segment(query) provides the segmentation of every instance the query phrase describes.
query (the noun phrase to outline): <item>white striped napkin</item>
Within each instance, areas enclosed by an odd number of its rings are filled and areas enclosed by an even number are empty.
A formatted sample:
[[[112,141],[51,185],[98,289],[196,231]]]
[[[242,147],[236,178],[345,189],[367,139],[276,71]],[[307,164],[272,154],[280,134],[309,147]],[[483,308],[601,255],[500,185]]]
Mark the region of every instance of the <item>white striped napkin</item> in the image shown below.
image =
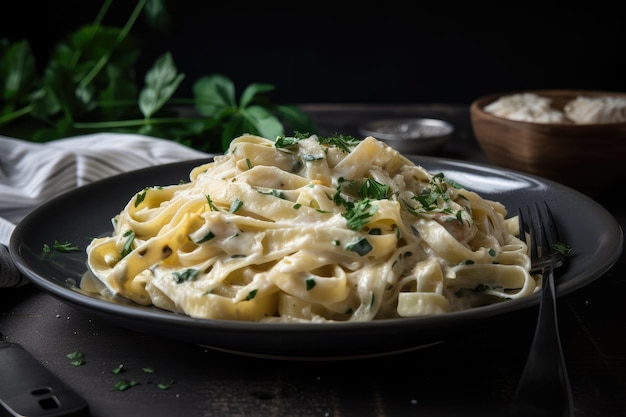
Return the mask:
[[[123,172],[155,165],[206,157],[207,154],[168,140],[132,134],[97,133],[52,141],[44,143],[37,143],[0,136],[0,245],[8,245],[11,234],[16,224],[32,210],[44,202],[71,189]],[[7,286],[8,266],[0,264],[0,287],[15,286],[15,282]]]

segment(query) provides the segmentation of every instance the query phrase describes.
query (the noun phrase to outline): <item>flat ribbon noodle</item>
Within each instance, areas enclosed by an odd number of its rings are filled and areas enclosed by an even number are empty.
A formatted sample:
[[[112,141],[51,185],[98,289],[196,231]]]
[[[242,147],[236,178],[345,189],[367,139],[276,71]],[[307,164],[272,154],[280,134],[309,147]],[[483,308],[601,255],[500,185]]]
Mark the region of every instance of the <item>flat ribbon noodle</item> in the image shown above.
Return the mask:
[[[360,321],[445,313],[527,296],[538,290],[540,277],[531,273],[527,245],[519,238],[516,217],[509,217],[503,204],[485,198],[447,179],[442,173],[431,173],[371,136],[359,141],[323,140],[315,135],[274,141],[254,135],[242,135],[231,142],[228,152],[190,170],[188,183],[148,187],[136,193],[113,219],[114,230],[111,235],[94,239],[87,249],[89,268],[102,292],[194,317],[211,319],[292,322]]]

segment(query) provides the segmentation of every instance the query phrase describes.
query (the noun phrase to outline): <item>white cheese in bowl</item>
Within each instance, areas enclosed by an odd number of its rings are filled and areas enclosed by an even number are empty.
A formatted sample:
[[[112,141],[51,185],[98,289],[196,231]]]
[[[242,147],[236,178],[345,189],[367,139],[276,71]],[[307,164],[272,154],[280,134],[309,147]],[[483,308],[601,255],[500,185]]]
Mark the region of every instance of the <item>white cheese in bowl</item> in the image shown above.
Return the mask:
[[[483,110],[494,115],[512,120],[531,122],[544,123],[588,124],[626,122],[626,98],[616,97],[592,97],[580,96],[566,103],[563,112],[552,107],[552,99],[533,93],[520,93],[502,97],[486,106]]]
[[[564,110],[566,117],[574,122],[579,124],[602,123],[626,122],[626,98],[612,97],[584,97],[580,96],[565,105]]]
[[[486,106],[484,110],[494,115],[514,120],[532,122],[555,123],[563,122],[564,117],[563,113],[551,107],[551,99],[532,93],[522,93],[520,94],[515,94],[502,97]]]

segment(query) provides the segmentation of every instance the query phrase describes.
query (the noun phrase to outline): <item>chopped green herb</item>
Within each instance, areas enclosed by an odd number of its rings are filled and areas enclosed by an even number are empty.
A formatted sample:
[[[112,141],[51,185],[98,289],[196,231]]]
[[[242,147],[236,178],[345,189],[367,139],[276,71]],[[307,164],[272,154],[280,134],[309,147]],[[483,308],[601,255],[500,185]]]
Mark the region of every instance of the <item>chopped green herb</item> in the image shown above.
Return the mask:
[[[267,195],[271,195],[281,199],[287,200],[287,197],[283,192],[278,190],[264,191],[259,190],[258,192],[261,194]]]
[[[369,241],[365,238],[362,238],[357,241],[353,243],[346,246],[346,250],[353,251],[357,253],[361,256],[363,256],[370,252],[373,248]]]
[[[446,179],[443,173],[439,173],[432,176],[429,182],[429,186],[423,189],[420,194],[412,197],[412,199],[418,202],[418,206],[412,207],[405,202],[408,211],[416,216],[428,213],[444,213],[454,215],[454,218],[446,219],[449,221],[462,221],[463,210],[458,210],[453,213],[450,204],[452,200],[451,188],[459,189],[463,187],[453,181]],[[468,200],[463,196],[459,194],[455,197],[458,199]]]
[[[199,272],[199,270],[198,269],[188,268],[182,272],[176,271],[173,274],[174,279],[175,283],[179,284],[187,281],[191,281],[195,280]]]
[[[243,202],[240,200],[236,198],[235,199],[231,204],[229,212],[233,213],[237,212],[243,205]]]
[[[360,140],[348,135],[336,134],[326,137],[318,137],[319,142],[324,145],[337,147],[345,152],[350,152],[354,147],[360,143]]]
[[[157,383],[156,385],[159,389],[166,390],[170,388],[175,382],[176,381],[172,380],[167,383]]]
[[[204,237],[194,243],[199,244],[200,244],[210,240],[214,238],[215,236],[215,234],[211,231],[207,232]]]
[[[211,210],[214,211],[219,211],[219,210],[214,204],[210,196],[210,195],[207,194],[206,197],[208,203]]]
[[[137,207],[143,202],[147,194],[148,188],[145,188],[142,192],[138,193],[135,200],[134,206]]]
[[[392,192],[391,187],[385,184],[379,182],[371,178],[367,178],[360,187],[358,191],[359,197],[364,198],[378,200],[387,199],[391,196]]]
[[[370,302],[369,306],[370,310],[374,305],[375,301],[375,295],[376,294],[372,293]]]
[[[253,167],[251,162],[249,158],[246,158],[246,162],[248,169],[252,169],[252,167]]]
[[[252,290],[251,290],[246,297],[246,301],[250,301],[250,300],[254,299],[257,294],[258,290],[256,289]]]
[[[288,148],[293,146],[297,144],[299,140],[304,138],[306,137],[294,137],[278,136],[275,142],[275,147],[278,148]]]
[[[272,190],[270,194],[281,199],[287,200],[287,196],[281,191],[277,190]]]
[[[309,162],[319,160],[323,160],[325,156],[321,155],[317,155],[307,154],[302,156],[304,160]]]
[[[307,291],[309,291],[315,287],[316,283],[315,279],[314,278],[310,278],[305,280],[306,288]]]
[[[318,136],[317,137],[318,142],[322,145],[335,147],[349,153],[360,141],[352,136],[337,134],[326,137]],[[308,133],[303,133],[295,131],[294,136],[288,137],[283,135],[278,137],[275,141],[275,148],[287,148],[295,146],[300,140],[309,138],[311,135]]]
[[[43,254],[50,253],[52,249],[57,250],[55,251],[67,253],[80,250],[79,249],[79,247],[69,242],[61,243],[55,240],[51,248],[48,244],[44,244],[43,249]]]
[[[66,357],[73,360],[78,359],[82,359],[83,357],[83,356],[82,352],[78,351],[74,351],[66,355]]]
[[[127,238],[126,239],[125,243],[121,252],[121,256],[124,257],[131,253],[132,251],[132,245],[135,238],[135,233],[131,230],[127,230],[122,236]]]
[[[117,382],[112,389],[112,391],[125,391],[130,388],[134,386],[139,385],[139,382],[133,380],[129,381],[122,379]]]
[[[572,250],[572,246],[569,245],[562,242],[557,242],[552,245],[553,249],[560,253],[564,255],[568,255]]]
[[[122,372],[124,367],[124,365],[123,364],[119,364],[117,367],[111,370],[111,373],[116,374],[116,375]]]
[[[149,367],[143,367],[142,370],[147,373],[155,373],[156,371],[156,369]]]
[[[80,366],[84,364],[85,363],[83,360],[84,355],[80,352],[79,351],[75,351],[66,355],[67,358],[70,359],[70,364],[74,366]]]
[[[352,230],[360,231],[368,222],[370,217],[375,214],[379,207],[371,204],[369,199],[364,199],[350,205],[342,216],[347,219],[347,227]]]
[[[463,189],[463,186],[455,181],[448,178],[444,178],[443,174],[441,174],[442,179],[448,184],[454,188],[457,189]],[[460,197],[465,198],[464,196],[460,196]]]

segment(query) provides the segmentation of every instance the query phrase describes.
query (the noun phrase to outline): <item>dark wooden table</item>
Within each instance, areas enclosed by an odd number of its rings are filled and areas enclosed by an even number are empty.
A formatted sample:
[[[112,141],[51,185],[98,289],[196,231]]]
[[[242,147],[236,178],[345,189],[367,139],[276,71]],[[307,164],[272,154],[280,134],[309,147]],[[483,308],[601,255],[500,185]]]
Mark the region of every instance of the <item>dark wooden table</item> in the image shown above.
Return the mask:
[[[288,361],[257,358],[226,353],[191,344],[131,331],[91,317],[29,284],[20,288],[0,290],[0,330],[5,340],[19,343],[88,401],[92,416],[253,416],[328,417],[411,416],[477,416],[500,415],[515,389],[531,341],[538,309],[532,308],[507,316],[508,327],[476,327],[462,337],[411,352],[374,358],[339,361]],[[561,333],[574,396],[576,417],[626,417],[626,263],[622,257],[612,270],[589,285],[561,299],[559,307]],[[358,126],[365,121],[391,116],[439,117],[450,121],[457,127],[452,142],[437,156],[487,163],[473,136],[467,106],[431,105],[372,106],[334,104],[302,106],[318,125],[322,135],[338,132],[358,136]],[[618,219],[623,229],[626,225],[626,209],[616,203],[616,195],[597,199]],[[79,350],[84,354],[85,365],[72,367],[66,354]],[[115,384],[121,377],[141,383],[125,391],[113,390]],[[111,372],[121,364],[125,371],[117,376]],[[159,389],[157,383],[171,383],[169,389]],[[155,369],[154,374],[143,371],[145,367]]]

